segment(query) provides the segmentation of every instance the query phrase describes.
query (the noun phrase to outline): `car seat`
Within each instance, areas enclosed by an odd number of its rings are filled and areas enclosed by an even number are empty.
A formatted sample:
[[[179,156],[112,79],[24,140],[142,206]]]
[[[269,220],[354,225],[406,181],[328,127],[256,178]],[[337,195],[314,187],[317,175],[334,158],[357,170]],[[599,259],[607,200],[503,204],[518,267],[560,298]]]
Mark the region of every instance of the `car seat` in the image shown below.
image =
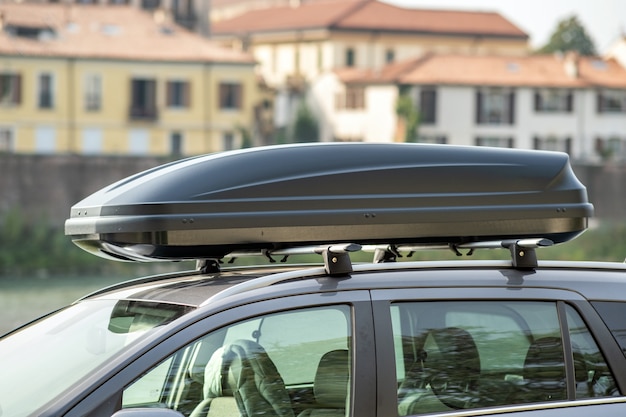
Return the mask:
[[[423,350],[421,356],[415,364],[409,371],[399,389],[399,400],[398,411],[401,416],[415,414],[472,408],[478,400],[478,383],[480,375],[480,360],[478,350],[472,336],[465,330],[454,327],[439,329],[433,329],[428,333],[428,337],[432,337],[436,345],[435,349]]]
[[[313,389],[316,402],[315,407],[304,410],[298,417],[344,417],[346,412],[349,384],[349,373],[350,363],[348,350],[344,349],[340,349],[326,352],[320,360],[316,373],[314,381]]]
[[[266,417],[294,417],[291,401],[282,379],[275,365],[261,345],[253,341],[244,339],[233,342],[224,349],[224,360],[230,371],[229,381],[232,377],[232,390],[242,416],[247,417],[261,416]]]
[[[535,340],[529,347],[525,358],[523,375],[524,379],[519,402],[531,402],[563,400],[567,400],[567,385],[563,346],[560,337],[544,337]],[[587,369],[583,356],[574,345],[573,350],[573,358],[577,396],[583,398],[590,397]]]

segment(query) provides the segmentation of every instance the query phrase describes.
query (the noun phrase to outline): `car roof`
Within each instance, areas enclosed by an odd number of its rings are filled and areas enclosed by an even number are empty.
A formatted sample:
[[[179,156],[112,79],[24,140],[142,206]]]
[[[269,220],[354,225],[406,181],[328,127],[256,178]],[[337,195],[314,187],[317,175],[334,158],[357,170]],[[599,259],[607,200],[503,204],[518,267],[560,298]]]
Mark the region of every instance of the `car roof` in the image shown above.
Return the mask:
[[[514,268],[511,262],[506,260],[498,261],[471,260],[467,261],[428,261],[385,263],[368,263],[354,264],[352,273],[342,276],[329,276],[322,265],[251,266],[228,268],[215,273],[203,274],[200,270],[161,275],[121,283],[88,295],[82,299],[125,299],[180,304],[199,307],[230,298],[262,299],[275,296],[279,293],[286,295],[361,289],[425,288],[496,287],[531,288],[548,288],[574,291],[589,299],[620,300],[626,285],[626,264],[605,262],[540,261],[537,268],[530,270]]]

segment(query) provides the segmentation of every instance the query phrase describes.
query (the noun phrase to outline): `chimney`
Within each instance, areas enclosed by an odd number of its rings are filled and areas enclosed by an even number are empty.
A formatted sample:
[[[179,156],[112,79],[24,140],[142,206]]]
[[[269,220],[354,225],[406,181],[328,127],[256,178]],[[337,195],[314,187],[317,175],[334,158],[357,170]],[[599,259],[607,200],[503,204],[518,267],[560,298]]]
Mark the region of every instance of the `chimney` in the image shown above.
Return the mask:
[[[571,78],[579,78],[579,57],[578,52],[570,51],[565,54],[564,60],[564,65],[566,74]]]

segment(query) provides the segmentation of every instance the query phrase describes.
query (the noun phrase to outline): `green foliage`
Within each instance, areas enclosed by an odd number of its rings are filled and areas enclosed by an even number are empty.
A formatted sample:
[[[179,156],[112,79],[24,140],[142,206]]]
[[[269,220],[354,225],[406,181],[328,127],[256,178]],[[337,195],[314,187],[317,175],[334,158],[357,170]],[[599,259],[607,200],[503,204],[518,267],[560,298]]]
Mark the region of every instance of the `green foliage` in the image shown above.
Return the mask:
[[[302,101],[298,109],[293,131],[293,142],[315,142],[319,141],[320,130],[318,121],[308,107],[304,101]]]
[[[417,138],[417,130],[419,123],[419,113],[411,98],[408,94],[401,92],[396,103],[396,114],[405,121],[406,125],[405,138],[405,142],[415,142]]]
[[[592,40],[576,16],[572,16],[559,22],[548,43],[538,50],[539,53],[549,53],[573,51],[585,56],[596,55],[596,48]]]

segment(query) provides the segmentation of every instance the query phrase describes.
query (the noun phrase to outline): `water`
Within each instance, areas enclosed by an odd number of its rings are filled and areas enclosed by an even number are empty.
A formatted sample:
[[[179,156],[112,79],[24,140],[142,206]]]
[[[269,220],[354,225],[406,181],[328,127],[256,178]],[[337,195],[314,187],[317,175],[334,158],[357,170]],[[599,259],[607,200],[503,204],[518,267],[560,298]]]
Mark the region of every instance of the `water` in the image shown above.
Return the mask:
[[[58,276],[46,277],[26,276],[17,278],[13,277],[0,276],[0,335],[5,333],[19,326],[58,309],[97,289],[119,282],[128,277],[101,277],[97,276],[73,277]]]

